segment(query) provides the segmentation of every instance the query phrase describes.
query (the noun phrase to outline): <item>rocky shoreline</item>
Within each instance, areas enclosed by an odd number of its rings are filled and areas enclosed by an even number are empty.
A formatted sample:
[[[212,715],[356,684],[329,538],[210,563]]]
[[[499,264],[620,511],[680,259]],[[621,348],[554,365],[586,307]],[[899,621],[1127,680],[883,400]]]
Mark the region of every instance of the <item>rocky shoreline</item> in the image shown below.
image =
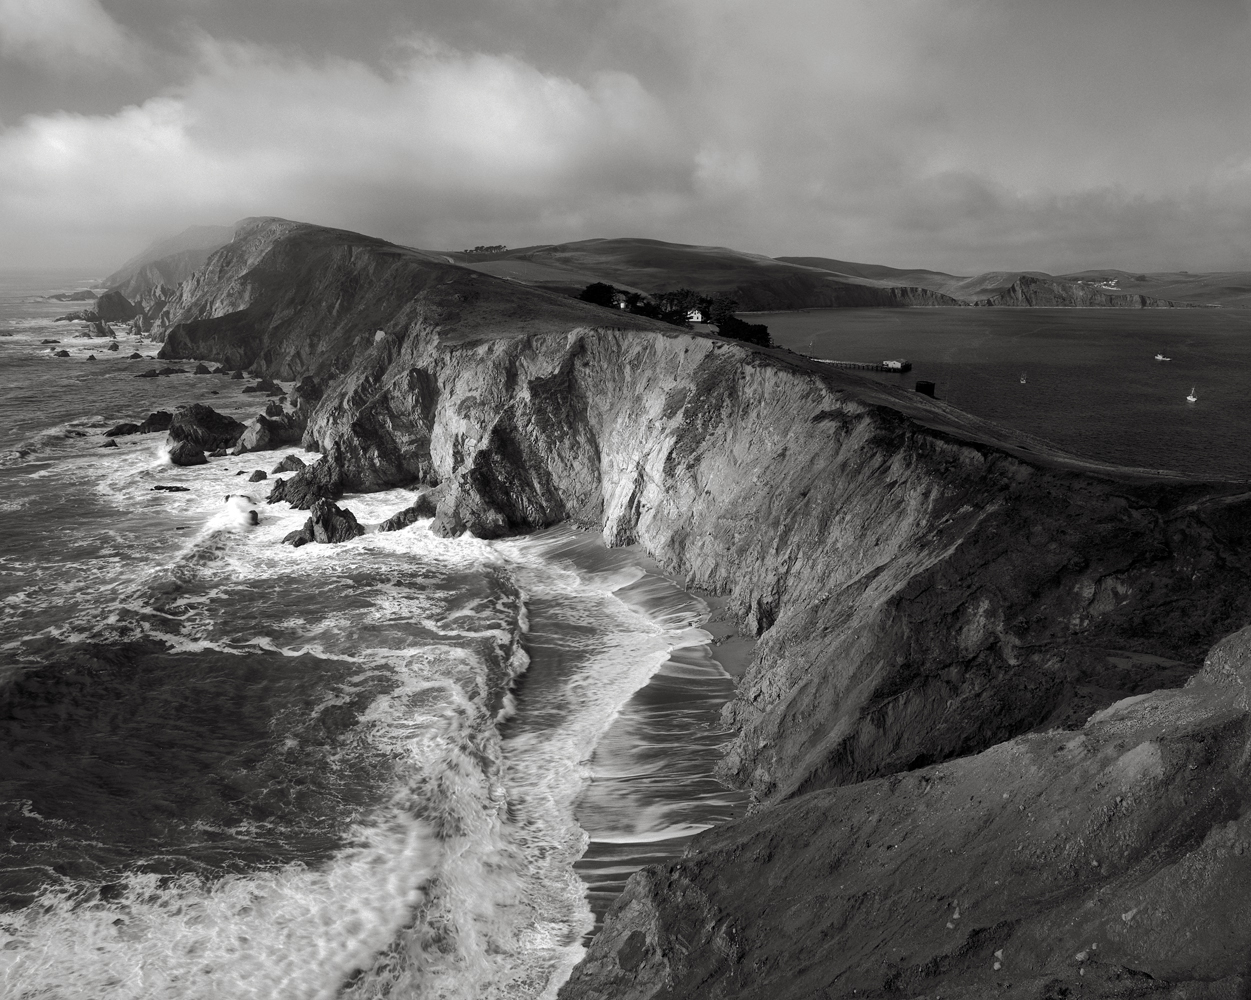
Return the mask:
[[[1187,996],[1227,995],[1197,984],[1245,985],[1246,914],[1234,902],[1250,876],[1240,818],[1251,790],[1246,763],[1248,633],[1212,645],[1251,621],[1247,484],[1207,484],[1082,461],[939,404],[789,355],[683,332],[493,278],[366,237],[276,220],[253,220],[164,302],[161,359],[205,358],[273,378],[308,378],[305,442],[327,456],[284,484],[311,505],[343,491],[422,483],[434,488],[436,532],[497,537],[566,522],[601,531],[609,545],[637,543],[670,573],[717,596],[759,647],[725,715],[737,733],[722,773],[754,794],[754,815],[697,838],[682,861],[635,875],[562,997],[773,997],[915,995],[1144,995],[1191,983]]]

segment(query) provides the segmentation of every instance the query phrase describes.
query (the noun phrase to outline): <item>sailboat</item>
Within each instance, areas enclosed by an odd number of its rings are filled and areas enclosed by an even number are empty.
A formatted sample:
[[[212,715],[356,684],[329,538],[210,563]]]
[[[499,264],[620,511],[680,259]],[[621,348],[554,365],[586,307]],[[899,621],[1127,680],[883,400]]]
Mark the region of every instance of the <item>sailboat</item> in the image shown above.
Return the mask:
[[[1155,356],[1155,360],[1160,361],[1171,361],[1172,359],[1163,355],[1162,353],[1157,353]]]
[[[1195,393],[1195,389],[1193,386],[1189,394],[1186,396],[1186,400],[1191,403],[1197,402],[1197,397]]]

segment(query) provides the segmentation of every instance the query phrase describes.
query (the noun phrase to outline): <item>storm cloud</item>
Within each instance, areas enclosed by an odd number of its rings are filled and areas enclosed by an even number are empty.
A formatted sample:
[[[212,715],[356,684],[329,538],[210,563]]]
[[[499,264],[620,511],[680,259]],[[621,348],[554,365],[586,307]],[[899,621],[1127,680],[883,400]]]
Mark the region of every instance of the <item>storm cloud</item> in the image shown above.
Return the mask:
[[[68,265],[107,268],[152,240],[189,226],[269,213],[362,231],[434,249],[630,235],[725,245],[767,254],[812,254],[963,272],[1000,268],[1251,269],[1251,13],[1245,0],[1111,0],[1095,5],[1062,0],[773,0],[635,0],[469,0],[416,6],[394,0],[277,0],[263,5],[232,0],[0,0],[0,266]]]

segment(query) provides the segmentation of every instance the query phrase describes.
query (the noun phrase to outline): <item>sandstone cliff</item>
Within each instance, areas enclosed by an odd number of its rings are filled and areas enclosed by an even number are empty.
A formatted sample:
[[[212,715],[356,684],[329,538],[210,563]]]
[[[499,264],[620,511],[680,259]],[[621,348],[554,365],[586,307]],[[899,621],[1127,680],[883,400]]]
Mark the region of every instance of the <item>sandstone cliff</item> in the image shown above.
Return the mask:
[[[637,876],[569,996],[803,996],[837,983],[890,983],[960,981],[985,943],[1031,942],[1033,971],[1052,969],[1091,895],[1054,896],[1076,849],[1040,840],[1022,856],[1024,831],[962,804],[1013,761],[1003,781],[1052,810],[1069,777],[1034,764],[1078,736],[1022,734],[1082,723],[1117,699],[1178,686],[1195,673],[1211,643],[1251,620],[1251,570],[1246,537],[1251,498],[1240,485],[1205,485],[1085,463],[936,403],[789,355],[694,335],[482,275],[377,240],[275,220],[256,220],[181,288],[161,357],[208,357],[284,379],[311,372],[326,387],[306,431],[351,489],[419,482],[443,484],[436,528],[494,537],[568,519],[602,531],[612,545],[636,541],[689,583],[720,593],[762,643],[727,715],[738,733],[724,768],[763,804],[752,820],[704,838],[681,866]],[[1005,879],[1018,858],[1049,866],[1028,891],[1044,902],[1024,916],[996,918],[967,940],[939,934],[893,956],[911,925],[890,922],[893,911],[956,892],[920,876],[948,854],[976,849],[1002,867],[999,890],[978,881],[977,905],[996,913],[1017,905]],[[1196,723],[1211,751],[1200,776],[1229,794],[1176,829],[1177,858],[1238,813],[1247,785],[1236,764],[1242,722]],[[911,855],[907,875],[891,890],[875,886],[878,856],[836,864],[856,843],[923,844],[927,810],[941,799],[952,837]],[[1196,689],[1148,698],[1142,711],[1185,743]],[[882,934],[848,949],[832,944],[805,966],[796,942],[837,938],[863,918],[881,922]],[[1143,830],[1122,837],[1125,858],[1146,858],[1151,832],[1183,821],[1147,799]],[[1112,752],[1097,740],[1080,773],[1101,782]],[[954,792],[925,799],[935,774]],[[1106,873],[1082,870],[1091,893]],[[889,811],[872,812],[899,787]]]

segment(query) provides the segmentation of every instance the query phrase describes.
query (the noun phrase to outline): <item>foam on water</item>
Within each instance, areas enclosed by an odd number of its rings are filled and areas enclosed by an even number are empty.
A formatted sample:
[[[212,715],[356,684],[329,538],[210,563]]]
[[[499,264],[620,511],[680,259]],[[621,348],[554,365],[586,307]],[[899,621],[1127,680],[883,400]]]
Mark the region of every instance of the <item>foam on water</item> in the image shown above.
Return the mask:
[[[158,639],[172,656],[301,657],[346,665],[341,677],[299,709],[313,718],[371,699],[319,767],[348,774],[359,760],[386,761],[384,790],[356,819],[330,856],[224,875],[158,876],[142,867],[118,876],[107,894],[96,884],[53,881],[36,902],[0,917],[0,993],[17,997],[403,996],[520,998],[553,995],[579,957],[593,919],[574,866],[589,839],[573,815],[597,743],[630,697],[679,649],[708,641],[697,627],[703,605],[668,583],[658,584],[635,562],[571,532],[504,542],[436,538],[421,524],[332,546],[284,547],[280,538],[301,525],[308,513],[262,503],[269,483],[243,485],[234,473],[271,465],[293,450],[230,458],[187,470],[163,464],[156,441],[142,447],[66,454],[45,470],[62,490],[86,490],[112,518],[88,525],[93,556],[43,569],[30,560],[31,586],[13,596],[28,611],[60,606],[55,620],[8,642],[36,664],[51,642]],[[413,502],[410,490],[340,500],[370,526]],[[270,829],[199,820],[198,837],[264,838]],[[511,690],[529,665],[521,639],[525,637],[545,677]],[[189,492],[152,492],[152,485],[188,486]]]

